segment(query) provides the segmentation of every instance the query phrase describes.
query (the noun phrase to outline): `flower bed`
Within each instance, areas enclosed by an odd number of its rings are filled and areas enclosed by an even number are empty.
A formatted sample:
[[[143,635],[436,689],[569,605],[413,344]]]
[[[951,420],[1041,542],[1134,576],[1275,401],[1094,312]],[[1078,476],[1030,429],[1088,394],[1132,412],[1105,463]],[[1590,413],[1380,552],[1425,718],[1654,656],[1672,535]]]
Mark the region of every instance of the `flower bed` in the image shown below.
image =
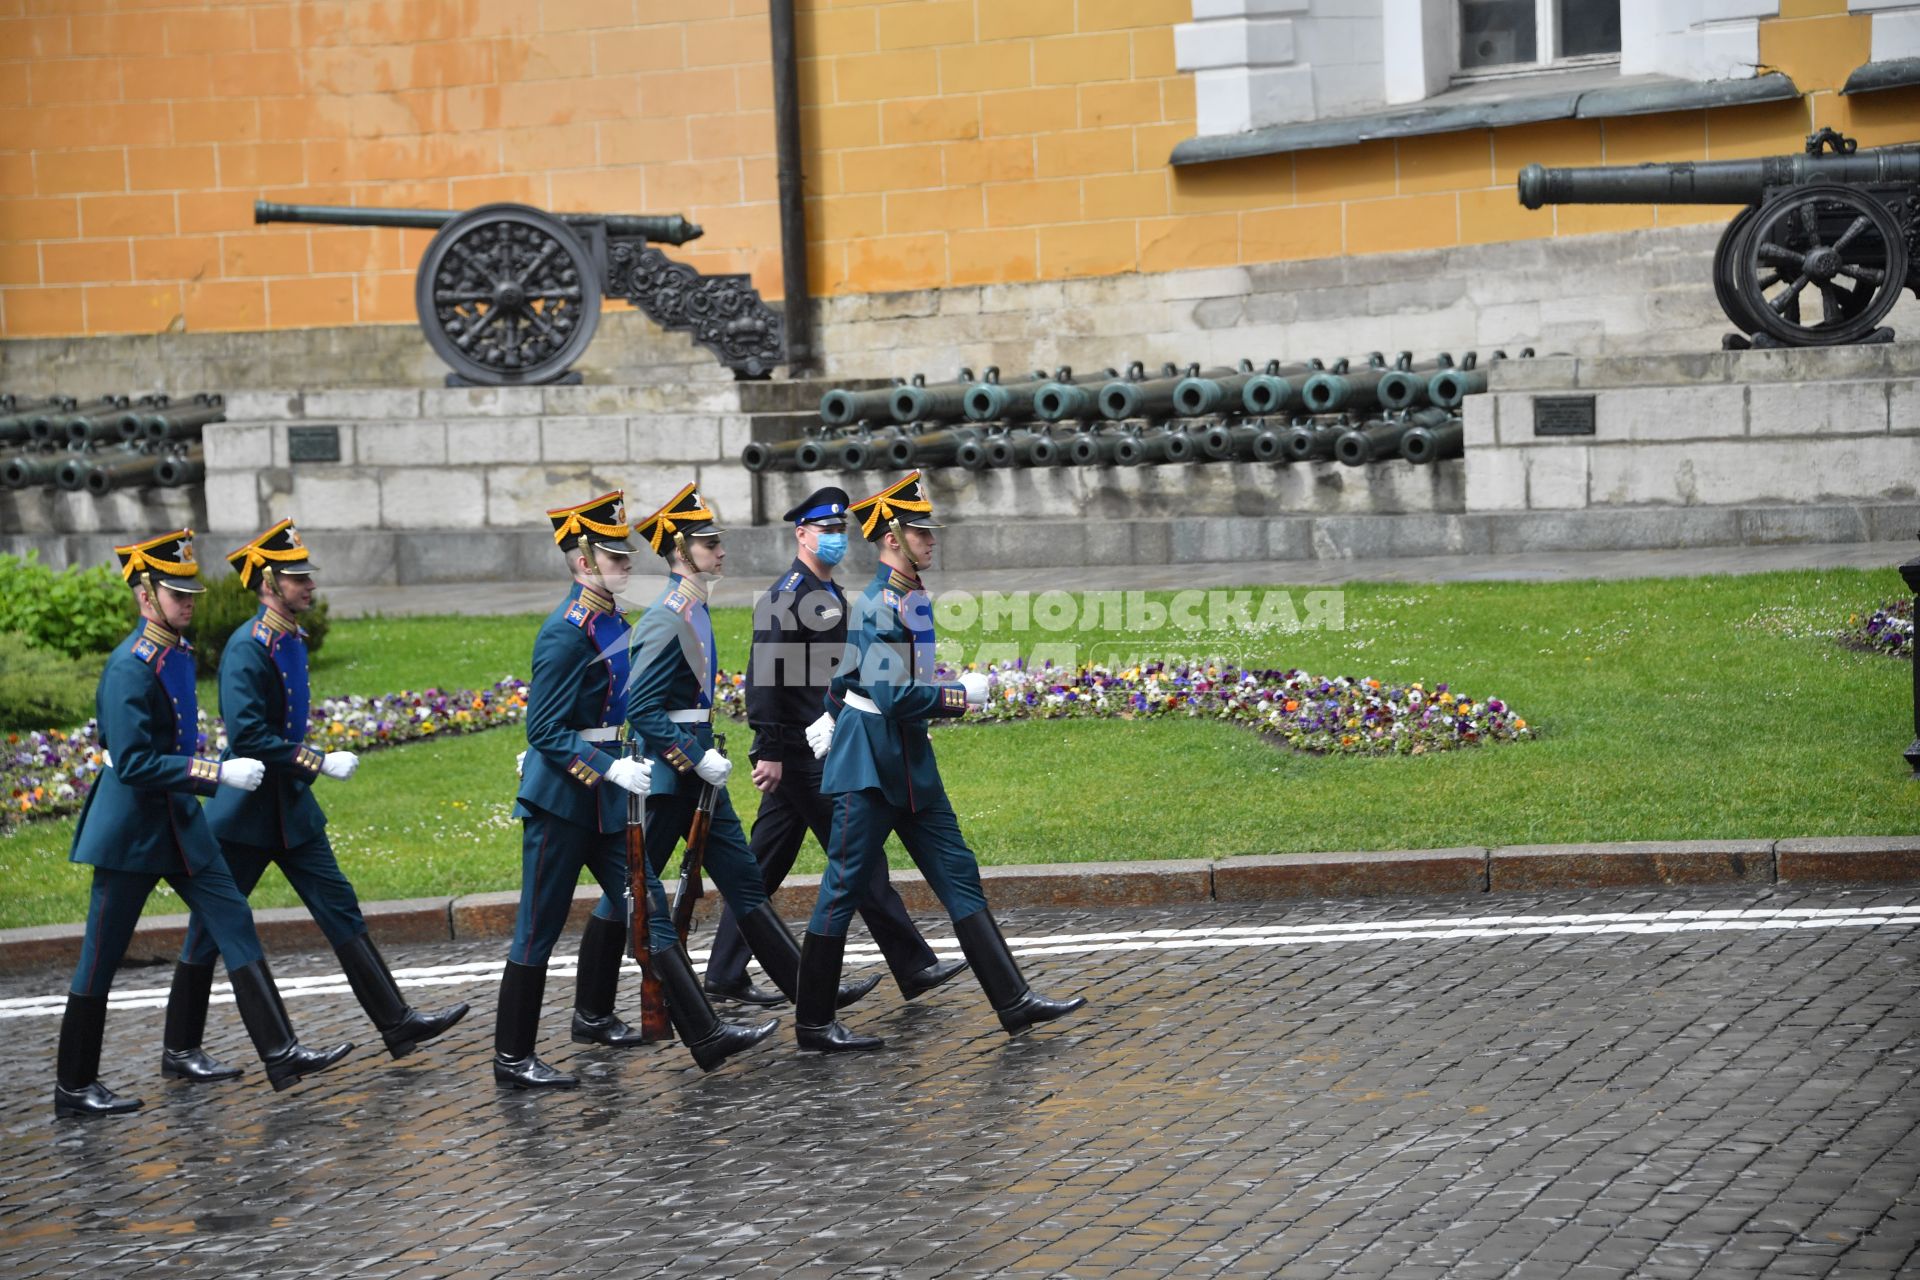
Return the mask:
[[[1900,597],[1886,603],[1863,619],[1859,614],[1849,615],[1847,627],[1835,635],[1840,643],[1852,649],[1882,653],[1911,660],[1914,652],[1914,622],[1912,597]]]
[[[363,752],[440,735],[468,733],[519,722],[525,714],[526,682],[510,677],[486,689],[451,692],[435,689],[378,696],[320,699],[311,709],[309,742],[324,749]],[[0,825],[31,818],[59,816],[80,811],[102,765],[97,723],[93,721],[69,732],[49,731],[7,735],[0,761],[0,795],[7,798]],[[224,724],[202,709],[199,754],[218,755],[226,746]]]
[[[1244,725],[1291,749],[1315,754],[1414,755],[1533,737],[1533,730],[1499,698],[1478,699],[1453,692],[1448,685],[1389,685],[1371,678],[1313,676],[1298,670],[1243,670],[1229,666],[1141,666],[1118,671],[1099,666],[1068,669],[1014,662],[989,665],[990,693],[986,710],[964,722],[943,719],[935,724],[1058,718],[1138,719],[1167,715],[1214,718]],[[735,675],[724,682],[718,704],[732,715],[744,715],[743,679]]]
[[[1530,738],[1534,730],[1498,698],[1479,699],[1456,693],[1446,685],[1391,685],[1369,678],[1315,676],[1296,670],[1242,670],[1228,666],[1145,666],[1116,671],[1095,665],[1072,670],[1016,662],[991,664],[989,705],[967,722],[1068,718],[1132,720],[1174,715],[1215,719],[1243,725],[1290,749],[1316,754],[1413,755]],[[363,752],[436,736],[473,732],[520,722],[525,715],[526,683],[511,676],[486,689],[449,692],[433,689],[380,696],[322,699],[312,708],[310,742],[324,749]],[[0,761],[0,824],[79,812],[102,766],[96,723],[73,729],[8,735]],[[720,712],[744,719],[744,676],[722,672],[717,701]],[[200,753],[215,756],[226,747],[223,723],[203,710]]]

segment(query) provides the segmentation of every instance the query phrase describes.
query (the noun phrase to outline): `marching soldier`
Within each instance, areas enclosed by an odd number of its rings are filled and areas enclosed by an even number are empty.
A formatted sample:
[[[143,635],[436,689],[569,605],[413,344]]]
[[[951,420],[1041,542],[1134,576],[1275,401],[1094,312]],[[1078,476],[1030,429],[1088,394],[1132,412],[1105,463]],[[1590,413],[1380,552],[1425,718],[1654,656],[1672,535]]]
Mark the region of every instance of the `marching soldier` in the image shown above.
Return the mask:
[[[315,1051],[298,1043],[261,948],[247,902],[228,869],[196,797],[229,789],[248,793],[259,787],[266,770],[262,761],[237,755],[220,761],[195,755],[199,738],[194,658],[183,634],[192,622],[195,595],[203,590],[189,529],[114,549],[124,579],[133,587],[141,618],[139,627],[112,652],[101,676],[96,701],[102,743],[110,755],[77,824],[71,860],[94,868],[87,925],[61,1029],[54,1102],[57,1117],[121,1114],[139,1109],[141,1100],[117,1096],[98,1079],[108,992],[145,902],[157,883],[164,878],[198,917],[225,962],[242,1019],[277,1091],[338,1062],[353,1045]]]
[[[851,1034],[835,1020],[834,1000],[849,923],[891,833],[896,833],[950,914],[962,950],[1009,1035],[1082,1007],[1085,998],[1054,1002],[1034,994],[1021,974],[987,905],[975,860],[946,797],[927,731],[932,716],[957,717],[986,704],[988,678],[969,671],[956,683],[935,683],[931,603],[919,576],[930,563],[937,529],[917,471],[849,509],[865,537],[876,544],[881,564],[855,605],[846,656],[833,677],[824,715],[806,731],[817,754],[825,757],[822,790],[835,799],[833,841],[803,948],[795,1030],[800,1048],[830,1052],[881,1047],[879,1038]]]
[[[643,762],[618,755],[628,673],[625,625],[615,601],[629,579],[631,549],[622,492],[615,491],[585,503],[547,512],[574,579],[568,594],[542,625],[534,646],[526,716],[527,743],[514,815],[523,820],[522,884],[514,935],[501,983],[493,1070],[496,1081],[519,1088],[572,1088],[578,1078],[552,1069],[534,1051],[549,957],[564,927],[582,868],[590,870],[611,902],[623,900],[627,875],[625,844],[627,794],[647,795],[649,771]],[[612,1006],[625,937],[624,922],[595,915],[583,936],[572,1040],[621,1047],[640,1044],[642,1037],[613,1014]]]
[[[732,762],[714,746],[713,695],[718,660],[707,602],[707,582],[719,576],[725,556],[714,517],[690,483],[662,508],[634,528],[667,563],[670,573],[666,588],[635,624],[631,652],[632,686],[627,706],[628,723],[654,765],[644,833],[653,885],[675,845],[687,834],[706,787],[714,790],[705,864],[726,900],[753,955],[788,999],[794,998],[800,957],[798,945],[774,911],[725,788]],[[776,1023],[738,1029],[717,1021],[679,943],[662,893],[653,911],[651,956],[662,980],[670,1017],[703,1067],[768,1035]],[[827,994],[841,1008],[871,989],[878,977]],[[703,1057],[700,1039],[732,1037]]]
[[[296,620],[313,607],[315,565],[291,520],[282,520],[226,557],[260,602],[253,619],[230,634],[219,665],[220,705],[228,736],[227,755],[259,760],[267,767],[264,785],[252,792],[224,789],[207,805],[207,818],[240,893],[250,895],[269,864],[277,864],[331,943],[356,996],[396,1060],[455,1025],[469,1011],[465,1002],[431,1015],[409,1007],[368,932],[355,892],[339,866],[325,832],[326,818],[310,789],[319,776],[345,781],[357,770],[358,756],[348,751],[321,751],[306,744],[311,704],[306,636]],[[174,974],[165,1023],[162,1075],[198,1082],[229,1079],[242,1073],[210,1057],[201,1047],[217,946],[207,920],[195,911]]]
[[[782,517],[795,530],[796,556],[791,567],[756,603],[753,643],[746,678],[746,712],[753,731],[752,781],[765,795],[749,840],[767,894],[774,893],[790,870],[809,829],[825,851],[830,845],[832,805],[820,792],[821,767],[806,743],[805,728],[819,717],[833,666],[843,654],[847,630],[846,597],[833,576],[847,549],[847,492],[831,485],[814,492]],[[869,897],[858,908],[905,998],[911,1000],[944,983],[967,966],[964,960],[940,962],[913,925],[881,859],[874,863]],[[707,994],[757,1005],[778,1004],[782,998],[752,985],[746,971],[747,951],[729,908],[720,917],[705,978]]]

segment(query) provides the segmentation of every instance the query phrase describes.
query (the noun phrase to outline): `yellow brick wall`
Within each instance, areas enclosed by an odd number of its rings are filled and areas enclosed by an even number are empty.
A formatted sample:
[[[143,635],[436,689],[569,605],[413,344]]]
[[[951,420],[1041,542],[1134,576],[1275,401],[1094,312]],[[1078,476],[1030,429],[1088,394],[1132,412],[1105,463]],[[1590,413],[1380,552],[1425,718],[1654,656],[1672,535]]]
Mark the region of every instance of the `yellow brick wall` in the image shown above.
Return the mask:
[[[432,233],[252,225],[253,200],[463,207],[495,200],[518,200],[554,209],[683,212],[707,228],[705,238],[672,253],[706,270],[750,270],[763,290],[777,293],[779,260],[766,0],[0,0],[0,337],[310,326],[414,319],[412,270]]]
[[[247,3],[0,0],[0,337],[300,326],[412,320],[412,272],[427,233],[252,226],[253,199],[453,206],[510,198],[561,210],[683,211],[708,227],[707,238],[674,253],[708,270],[748,270],[767,297],[779,296],[779,258],[765,0],[253,0]],[[1725,220],[1726,209],[1622,206],[1523,211],[1512,190],[1519,166],[1734,157],[1796,150],[1809,128],[1832,123],[1870,145],[1920,137],[1920,91],[1841,98],[1835,90],[1867,56],[1868,24],[1837,0],[1789,0],[1761,29],[1762,61],[1791,74],[1807,96],[1789,103],[1455,133],[1172,170],[1168,152],[1195,131],[1193,81],[1173,67],[1173,26],[1190,18],[1190,0],[800,0],[801,87],[812,288],[826,294],[1024,281],[1400,250]]]

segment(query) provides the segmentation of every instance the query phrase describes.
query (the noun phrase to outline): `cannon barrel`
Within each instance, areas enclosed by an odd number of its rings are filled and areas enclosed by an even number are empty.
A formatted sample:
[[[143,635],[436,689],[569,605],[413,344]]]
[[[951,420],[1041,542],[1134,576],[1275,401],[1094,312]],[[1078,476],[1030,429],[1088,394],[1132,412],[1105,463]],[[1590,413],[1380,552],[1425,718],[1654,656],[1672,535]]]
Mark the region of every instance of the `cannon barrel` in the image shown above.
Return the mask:
[[[162,487],[178,487],[203,481],[205,477],[204,451],[198,447],[181,453],[169,454],[162,457],[155,471],[155,478]]]
[[[1090,427],[1077,432],[1067,446],[1068,462],[1079,466],[1102,465],[1137,466],[1142,459],[1141,445],[1137,435],[1131,432]]]
[[[1458,410],[1467,395],[1483,393],[1488,389],[1488,369],[1499,361],[1509,358],[1504,351],[1496,350],[1485,365],[1475,366],[1470,364],[1460,368],[1443,370],[1433,375],[1428,384],[1427,397],[1431,406],[1449,410]],[[1520,358],[1530,358],[1535,354],[1532,346],[1521,350]]]
[[[1327,369],[1322,360],[1315,358],[1304,365],[1292,365],[1257,375],[1249,379],[1241,391],[1242,410],[1249,414],[1264,415],[1282,412],[1297,402],[1304,380]],[[1345,369],[1345,361],[1336,364],[1336,371]]]
[[[1431,376],[1435,373],[1455,366],[1450,353],[1441,352],[1432,360],[1402,365],[1382,376],[1377,386],[1377,396],[1382,409],[1397,411],[1426,407]],[[1478,357],[1470,351],[1465,358],[1465,367],[1471,368]]]
[[[1034,415],[1045,422],[1098,420],[1102,416],[1097,402],[1095,381],[1102,383],[1118,375],[1116,370],[1109,368],[1089,377],[1072,379],[1058,378],[1035,393],[1033,407]]]
[[[1402,439],[1414,424],[1407,415],[1367,421],[1340,433],[1334,442],[1334,456],[1343,465],[1355,467],[1399,457]]]
[[[30,438],[29,425],[32,418],[43,411],[54,411],[71,408],[74,402],[64,397],[53,397],[49,399],[17,402],[11,410],[0,417],[0,444],[15,444],[24,442]]]
[[[1382,365],[1371,365],[1367,369],[1356,371],[1339,371],[1319,373],[1307,379],[1299,394],[1306,412],[1318,414],[1346,411],[1371,411],[1382,407],[1381,386],[1395,371]],[[1451,363],[1451,357],[1443,353],[1439,358]]]
[[[75,417],[83,417],[123,410],[131,404],[129,397],[109,395],[77,405],[69,401],[59,408],[45,408],[37,410],[27,418],[27,438],[36,443],[59,443],[66,439],[66,424]]]
[[[254,220],[256,224],[283,222],[322,225],[391,227],[436,230],[464,212],[456,210],[319,205],[297,205],[255,201]],[[644,215],[585,213],[557,213],[550,215],[574,227],[602,223],[611,236],[639,236],[653,242],[680,245],[702,237],[704,229],[680,215]]]
[[[1248,362],[1243,360],[1240,371],[1222,377],[1198,376],[1183,379],[1174,390],[1176,416],[1194,417],[1217,412],[1230,413],[1238,411],[1242,404],[1246,387],[1259,378],[1283,377],[1289,372],[1297,372],[1309,368],[1304,365],[1282,366],[1279,360],[1270,360],[1262,370],[1253,370]]]
[[[1263,423],[1242,423],[1230,428],[1232,457],[1238,460],[1268,463],[1288,461],[1283,451],[1283,443],[1280,434]]]
[[[79,483],[77,487],[99,497],[121,488],[150,487],[158,483],[158,469],[167,460],[165,455],[144,452],[124,445],[107,452],[76,455],[63,464],[56,478],[62,488],[67,488],[71,471],[79,471]]]
[[[1217,366],[1202,373],[1196,367],[1183,374],[1175,369],[1163,377],[1147,379],[1134,376],[1109,382],[1099,391],[1098,402],[1102,414],[1110,420],[1144,419],[1156,421],[1177,415],[1175,393],[1183,381],[1199,377],[1215,379],[1232,376],[1236,370]]]
[[[1824,183],[1859,186],[1920,184],[1920,147],[1862,149],[1849,155],[1789,155],[1737,160],[1562,168],[1526,165],[1517,176],[1520,204],[1532,210],[1548,204],[1667,203],[1748,205],[1759,202],[1768,188]]]
[[[1048,433],[1026,429],[1018,429],[1007,433],[1005,439],[1013,454],[1013,465],[1027,467],[1046,467],[1058,465],[1066,460],[1064,450]]]
[[[989,369],[987,377],[967,390],[963,398],[963,409],[967,420],[979,422],[1030,416],[1034,413],[1034,397],[1051,382],[1071,379],[1071,370],[1063,367],[1057,375],[1049,375],[1043,370],[1036,370],[1032,379],[1014,383],[999,383],[994,377],[995,370]]]
[[[977,383],[971,370],[963,367],[955,381],[931,385],[909,385],[892,389],[888,403],[893,420],[901,424],[915,423],[940,424],[956,423],[966,420],[965,396]]]
[[[1315,461],[1333,459],[1336,440],[1350,425],[1340,418],[1324,421],[1307,420],[1295,423],[1282,433],[1282,451],[1290,461]]]
[[[948,465],[956,462],[961,445],[982,440],[982,433],[976,426],[955,426],[912,435],[903,434],[890,442],[886,451],[888,466],[895,468]]]
[[[20,453],[8,459],[0,470],[0,483],[9,489],[16,490],[42,486],[52,483],[57,470],[66,456],[66,451],[41,450]]]
[[[1400,444],[1401,456],[1412,465],[1429,465],[1438,460],[1461,457],[1464,453],[1464,424],[1458,416],[1442,415],[1435,411],[1436,417],[1420,421],[1409,429]]]
[[[836,450],[830,450],[833,460],[841,470],[854,471],[880,468],[886,465],[888,443],[900,433],[890,430],[877,434],[863,431],[846,437]]]
[[[120,442],[134,438],[141,425],[142,419],[139,411],[133,408],[116,408],[84,414],[76,414],[57,424],[59,433],[52,438],[57,442],[62,441],[71,446]]]
[[[149,441],[168,441],[198,439],[205,425],[221,421],[225,418],[224,400],[214,394],[201,401],[166,407],[140,415],[140,437]]]
[[[1151,464],[1177,464],[1195,461],[1199,451],[1193,438],[1186,430],[1170,427],[1163,427],[1156,430],[1140,433],[1139,442],[1142,452],[1142,461]]]
[[[755,441],[748,444],[742,451],[742,463],[750,472],[785,471],[812,471],[824,466],[828,458],[828,446],[818,438],[808,437],[775,443]]]
[[[891,420],[891,398],[896,386],[864,391],[841,388],[832,388],[821,397],[820,416],[827,425],[843,426],[864,420]]]

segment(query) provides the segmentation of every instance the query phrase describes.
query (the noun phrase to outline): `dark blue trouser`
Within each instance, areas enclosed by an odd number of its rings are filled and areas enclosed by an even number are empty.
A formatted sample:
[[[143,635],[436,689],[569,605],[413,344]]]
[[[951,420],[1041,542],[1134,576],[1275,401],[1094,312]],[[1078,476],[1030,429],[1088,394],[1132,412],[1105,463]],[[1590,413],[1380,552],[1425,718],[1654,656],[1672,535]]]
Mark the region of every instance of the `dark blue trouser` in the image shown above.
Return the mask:
[[[788,875],[809,830],[817,837],[823,850],[830,849],[834,799],[820,793],[821,769],[819,762],[790,760],[783,765],[781,783],[763,800],[750,837],[750,850],[760,868],[763,888],[770,895]],[[858,911],[895,977],[906,978],[936,963],[937,958],[914,926],[899,895],[891,883],[885,857],[874,861],[866,895]],[[745,979],[748,951],[729,906],[719,920],[705,977],[708,983],[730,988]]]
[[[222,840],[221,849],[227,866],[240,892],[249,897],[269,865],[276,863],[330,943],[337,947],[368,931],[354,889],[341,870],[324,831],[302,845],[284,849],[270,849]],[[210,963],[217,953],[217,946],[200,913],[193,913],[179,959],[189,963]]]
[[[624,923],[627,869],[625,832],[599,833],[536,809],[524,819],[521,893],[509,958],[522,965],[544,965],[564,928],[582,869],[590,871],[604,892],[598,915]],[[649,946],[657,950],[676,943],[665,895],[652,865],[646,871]]]
[[[196,873],[161,875],[94,868],[86,930],[71,989],[77,995],[104,996],[109,992],[114,975],[126,951],[144,905],[158,882],[164,878],[207,929],[229,973],[264,958],[247,902],[226,866],[216,863]]]
[[[768,900],[756,862],[748,848],[744,832],[725,789],[717,794],[703,860],[704,874],[716,885],[730,908],[741,916],[753,911]],[[659,879],[676,846],[687,836],[704,786],[695,779],[671,794],[649,796],[646,802],[645,841],[648,856],[650,885],[665,898]],[[664,942],[656,921],[653,946],[673,946],[679,939],[666,915]],[[615,920],[620,916],[609,896],[604,896],[594,914]]]
[[[987,907],[975,857],[964,841],[950,803],[944,797],[919,812],[892,805],[878,788],[834,795],[834,824],[827,865],[808,931],[825,936],[844,937],[872,878],[874,863],[885,864],[885,838],[894,832],[954,921]]]

